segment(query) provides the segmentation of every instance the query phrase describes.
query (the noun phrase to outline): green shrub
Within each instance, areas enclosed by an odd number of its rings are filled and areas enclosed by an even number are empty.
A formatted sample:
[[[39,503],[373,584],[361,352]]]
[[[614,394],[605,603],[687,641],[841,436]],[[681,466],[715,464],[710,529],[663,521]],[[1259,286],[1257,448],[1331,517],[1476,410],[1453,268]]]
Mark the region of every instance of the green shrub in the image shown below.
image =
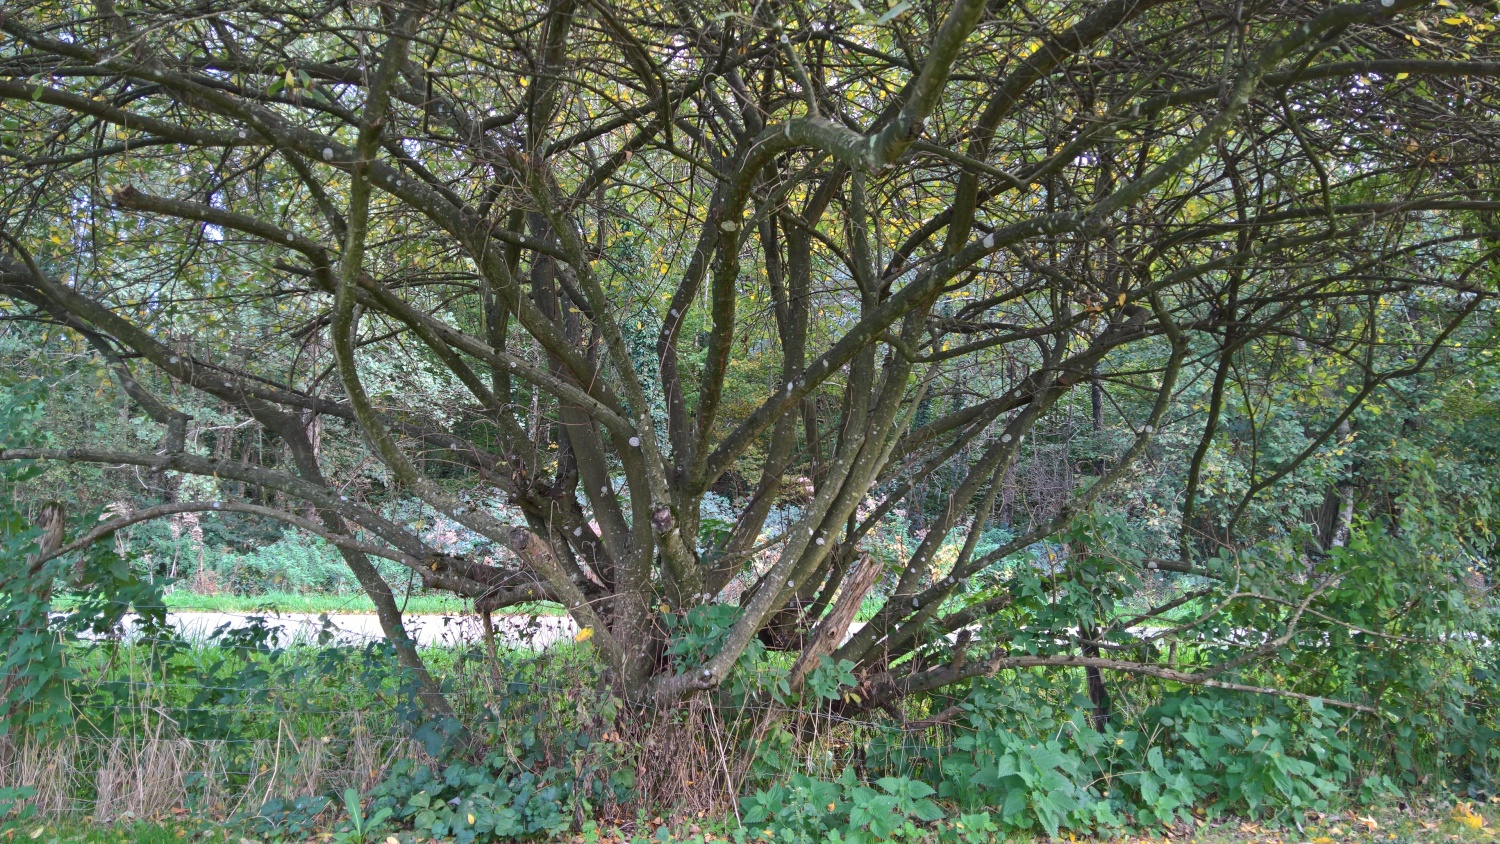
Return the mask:
[[[498,754],[491,754],[478,764],[452,763],[439,773],[429,766],[415,766],[408,762],[400,763],[372,793],[372,811],[390,811],[397,822],[409,823],[419,835],[453,839],[459,844],[507,840],[544,839],[568,829],[572,822],[572,812],[564,812],[572,793],[570,778],[560,768],[537,773],[523,770]]]
[[[1081,725],[1081,720],[1064,722],[1059,730],[1039,733],[1011,731],[1003,722],[981,717],[979,728],[954,740],[950,748],[934,748],[929,751],[941,796],[968,810],[997,806],[996,823],[1004,830],[1042,830],[1055,837],[1060,829],[1091,829],[1121,825],[1105,796],[1092,783],[1098,779],[1098,755],[1105,737]]]
[[[1148,763],[1137,777],[1122,778],[1148,820],[1165,819],[1157,809],[1166,782],[1181,783],[1182,810],[1197,803],[1214,815],[1232,813],[1260,816],[1268,811],[1284,815],[1307,809],[1325,810],[1354,772],[1348,743],[1338,735],[1338,723],[1318,701],[1303,705],[1258,700],[1212,691],[1169,694],[1142,719],[1155,733],[1145,756]],[[1147,741],[1146,735],[1131,736],[1137,742]]]
[[[760,840],[798,844],[815,844],[826,841],[853,844],[880,841],[918,841],[926,837],[928,827],[946,815],[932,798],[936,791],[927,783],[903,777],[882,777],[872,787],[861,782],[851,768],[846,768],[837,780],[829,781],[794,773],[787,782],[762,789],[741,800],[743,830],[741,840]],[[970,818],[970,830],[981,829],[988,819]]]
[[[909,769],[936,789],[938,796],[963,811],[991,810],[1001,830],[1041,832],[1054,837],[1064,830],[1084,832],[1191,822],[1190,809],[1213,816],[1232,815],[1288,819],[1306,809],[1325,811],[1355,779],[1351,747],[1333,714],[1318,704],[1252,697],[1213,690],[1185,689],[1166,692],[1128,728],[1094,729],[1086,698],[1060,706],[1050,703],[1028,673],[1004,683],[994,680],[979,683],[962,706],[967,716],[951,741],[906,748],[899,732],[871,745],[871,761],[884,769]],[[1388,777],[1362,783],[1371,798],[1395,789]]]
[[[276,840],[305,840],[318,830],[320,816],[329,808],[331,801],[324,795],[303,795],[293,798],[271,798],[249,816],[234,818],[258,837]]]
[[[210,567],[225,580],[233,591],[245,594],[256,594],[267,591],[348,592],[358,588],[358,583],[335,547],[316,537],[310,537],[288,529],[278,541],[243,553],[219,551]]]

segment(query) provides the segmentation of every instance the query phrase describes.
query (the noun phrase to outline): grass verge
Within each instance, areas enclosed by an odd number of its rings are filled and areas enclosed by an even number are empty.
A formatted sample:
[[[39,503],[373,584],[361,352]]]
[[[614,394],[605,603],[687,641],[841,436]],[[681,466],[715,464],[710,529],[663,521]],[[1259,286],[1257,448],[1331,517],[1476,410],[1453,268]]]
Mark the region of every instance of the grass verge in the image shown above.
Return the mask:
[[[1204,822],[1192,829],[1182,825],[1145,834],[1137,833],[1106,839],[1121,844],[1160,844],[1191,842],[1202,844],[1489,844],[1500,840],[1500,798],[1492,798],[1488,805],[1475,802],[1456,812],[1452,798],[1430,797],[1386,806],[1351,809],[1334,813],[1307,812],[1301,829],[1237,819]],[[241,830],[204,818],[185,816],[163,820],[124,820],[109,824],[96,824],[84,819],[61,821],[0,821],[0,842],[22,844],[169,844],[256,841]],[[699,815],[658,817],[621,826],[601,826],[589,821],[580,831],[555,840],[572,844],[645,844],[666,841],[697,843],[736,841],[733,817],[707,818]],[[372,840],[416,844],[417,838],[410,833],[382,829]],[[965,840],[945,823],[920,841]],[[335,818],[326,829],[309,835],[307,841],[327,841],[338,823]],[[1466,815],[1481,819],[1477,827],[1460,819]]]

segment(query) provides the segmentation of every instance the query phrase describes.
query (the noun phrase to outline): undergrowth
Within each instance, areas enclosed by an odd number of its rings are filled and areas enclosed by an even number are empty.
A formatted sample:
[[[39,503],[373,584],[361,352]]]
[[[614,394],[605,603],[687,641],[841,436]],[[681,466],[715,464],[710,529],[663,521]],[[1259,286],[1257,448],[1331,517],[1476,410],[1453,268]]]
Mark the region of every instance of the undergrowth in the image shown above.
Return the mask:
[[[287,645],[264,620],[222,629],[207,641],[184,642],[167,623],[160,583],[102,556],[90,568],[94,578],[61,616],[42,596],[10,588],[1,607],[7,693],[0,747],[0,817],[17,823],[160,818],[177,811],[243,830],[257,840],[299,840],[325,832],[337,842],[368,842],[392,835],[459,842],[546,840],[605,828],[671,830],[659,817],[725,818],[721,833],[746,842],[980,841],[998,837],[1106,836],[1187,829],[1228,818],[1292,829],[1308,817],[1430,792],[1485,804],[1500,772],[1499,676],[1493,647],[1474,647],[1475,663],[1460,666],[1362,665],[1361,672],[1380,681],[1381,711],[1366,714],[1326,705],[1316,692],[1300,698],[1248,695],[1145,676],[1114,676],[1107,712],[1087,696],[1083,674],[1034,669],[995,672],[866,712],[859,708],[868,687],[850,663],[821,659],[798,695],[788,686],[789,655],[755,642],[718,690],[664,711],[633,705],[615,695],[589,642],[569,643],[538,653],[465,645],[423,653],[456,713],[435,716],[385,641],[352,648],[325,636]],[[662,658],[679,667],[696,665],[734,625],[734,607],[710,605],[661,617],[670,639]],[[1292,685],[1292,655],[1237,673],[1237,682]],[[1324,673],[1300,677],[1301,689],[1338,689],[1337,662],[1324,660]],[[1173,657],[1189,665],[1216,643],[1186,641]],[[140,623],[129,637],[115,635],[127,614]]]
[[[145,818],[173,810],[218,819],[260,840],[300,840],[317,832],[339,832],[341,841],[378,840],[391,833],[459,842],[550,839],[605,825],[629,829],[670,811],[738,818],[721,832],[742,841],[979,841],[1001,836],[1115,835],[1239,818],[1292,827],[1306,816],[1462,784],[1482,801],[1494,766],[1495,746],[1452,744],[1441,766],[1398,769],[1391,747],[1410,739],[1413,724],[1355,719],[1321,704],[1177,687],[1158,681],[1121,682],[1112,719],[1098,725],[1081,686],[1066,690],[1036,671],[1007,672],[972,683],[949,724],[919,725],[939,701],[908,700],[898,718],[844,720],[833,713],[854,679],[827,659],[807,684],[815,700],[765,697],[784,668],[780,655],[761,653],[730,688],[738,697],[657,714],[627,707],[602,684],[589,645],[568,645],[541,654],[453,647],[427,653],[468,728],[425,717],[383,646],[277,646],[270,631],[253,623],[194,646],[163,638],[75,647],[68,652],[70,727],[50,740],[0,739],[0,813],[16,818]],[[712,619],[697,619],[678,635],[684,658],[715,635]]]

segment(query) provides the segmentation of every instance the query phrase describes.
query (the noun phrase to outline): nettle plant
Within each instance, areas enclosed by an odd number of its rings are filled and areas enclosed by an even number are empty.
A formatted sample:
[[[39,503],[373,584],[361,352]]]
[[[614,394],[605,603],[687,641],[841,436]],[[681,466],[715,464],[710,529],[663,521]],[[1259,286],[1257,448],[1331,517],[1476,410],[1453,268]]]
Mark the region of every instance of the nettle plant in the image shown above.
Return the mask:
[[[89,442],[86,427],[4,444],[3,459],[135,467],[141,506],[78,541],[145,519],[209,510],[280,521],[336,545],[436,715],[451,708],[423,665],[375,557],[399,562],[424,586],[472,598],[481,613],[540,599],[565,605],[626,697],[666,706],[721,685],[752,646],[793,652],[790,693],[827,657],[860,683],[836,705],[850,715],[1017,667],[1084,672],[1102,718],[1109,714],[1105,675],[1123,673],[1377,709],[1378,688],[1245,672],[1332,629],[1406,637],[1399,602],[1354,620],[1330,600],[1344,580],[1329,551],[1346,545],[1368,500],[1352,465],[1362,410],[1434,365],[1494,316],[1496,73],[1488,31],[1422,2],[920,2],[895,5],[632,1],[244,4],[204,0],[192,12],[135,0],[91,5],[22,0],[0,12],[1,314],[91,357],[160,441],[113,449]],[[1136,632],[1182,602],[1108,615],[1121,590],[1171,572],[1192,576],[1204,621],[1143,638]],[[482,539],[485,554],[450,551],[386,512],[412,499]],[[1066,532],[1081,514],[1117,514],[1150,527],[1124,548]],[[669,647],[670,623],[727,601],[712,638]],[[969,589],[973,577],[1036,547],[1015,587]],[[1454,588],[1460,569],[1443,562],[1402,576],[1418,590]],[[183,474],[217,478],[213,500],[177,500],[168,481]],[[865,549],[899,509],[914,541]],[[1171,643],[1249,625],[1179,661]],[[224,420],[198,438],[186,396]],[[880,596],[873,618],[850,636],[851,619],[866,595]],[[1283,551],[1245,566],[1244,550],[1270,539]]]

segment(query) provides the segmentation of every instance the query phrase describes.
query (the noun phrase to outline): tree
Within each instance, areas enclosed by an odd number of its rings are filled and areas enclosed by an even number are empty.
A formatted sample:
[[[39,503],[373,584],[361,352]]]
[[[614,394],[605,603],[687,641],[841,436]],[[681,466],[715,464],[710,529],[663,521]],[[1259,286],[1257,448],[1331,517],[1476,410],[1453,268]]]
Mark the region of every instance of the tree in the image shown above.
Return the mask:
[[[4,459],[105,463],[214,478],[228,494],[215,501],[165,501],[102,527],[193,509],[235,510],[289,522],[337,544],[410,668],[424,671],[374,556],[405,564],[429,587],[471,597],[482,612],[537,599],[559,601],[591,635],[620,688],[663,705],[721,684],[753,641],[854,663],[869,708],[1007,667],[1052,666],[1113,671],[1304,697],[1305,693],[1233,679],[1290,642],[1313,617],[1350,627],[1330,602],[1345,578],[1316,564],[1348,539],[1355,514],[1338,477],[1306,476],[1306,467],[1351,438],[1356,411],[1374,395],[1422,371],[1464,326],[1493,315],[1497,141],[1491,11],[1456,12],[1409,0],[1364,3],[984,2],[892,6],[649,2],[198,4],[191,10],[137,0],[80,7],[40,0],[0,12],[5,178],[1,287],[7,315],[65,329],[86,342],[162,437],[154,451],[6,443]],[[1192,669],[1128,632],[1181,600],[1123,622],[1106,611],[1122,587],[1166,570],[1200,577],[1197,596],[1250,595],[1264,639]],[[1019,519],[1009,516],[1016,471],[1080,386],[1097,396],[1095,449]],[[1161,554],[1101,545],[1151,450],[1172,454],[1171,541]],[[1257,510],[1294,480],[1339,499],[1330,527],[1297,533],[1296,553],[1245,586],[1245,555],[1287,533],[1286,514]],[[664,655],[665,617],[713,603],[735,577],[751,581],[709,655],[678,671]],[[875,579],[860,557],[895,510],[921,516],[923,532],[892,566],[879,614],[844,642],[852,609]],[[976,588],[983,572],[1038,546],[1047,548],[1043,625],[991,635],[1024,593]],[[184,446],[180,390],[196,391],[279,446],[253,453],[230,438],[211,455]],[[490,559],[442,553],[382,507],[411,496],[508,551]],[[367,465],[330,467],[314,426],[357,441]],[[1257,414],[1278,383],[1305,398],[1292,427]],[[1213,454],[1228,438],[1242,483],[1214,485]],[[948,643],[984,629],[982,656]],[[705,502],[726,499],[731,512],[705,520]]]

